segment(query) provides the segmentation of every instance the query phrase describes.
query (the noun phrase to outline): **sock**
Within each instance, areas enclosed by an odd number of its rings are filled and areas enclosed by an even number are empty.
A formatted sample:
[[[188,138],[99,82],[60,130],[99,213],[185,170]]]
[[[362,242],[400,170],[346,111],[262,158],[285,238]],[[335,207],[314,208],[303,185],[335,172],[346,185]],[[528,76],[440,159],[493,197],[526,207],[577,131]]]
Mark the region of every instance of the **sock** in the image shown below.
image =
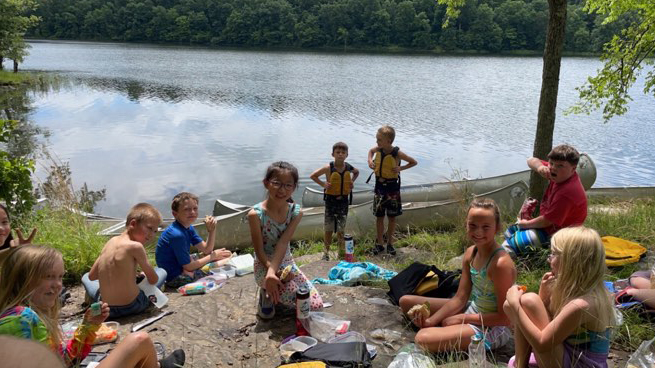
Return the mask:
[[[182,367],[185,362],[185,352],[181,349],[177,349],[165,358],[160,361],[160,368],[173,368]]]

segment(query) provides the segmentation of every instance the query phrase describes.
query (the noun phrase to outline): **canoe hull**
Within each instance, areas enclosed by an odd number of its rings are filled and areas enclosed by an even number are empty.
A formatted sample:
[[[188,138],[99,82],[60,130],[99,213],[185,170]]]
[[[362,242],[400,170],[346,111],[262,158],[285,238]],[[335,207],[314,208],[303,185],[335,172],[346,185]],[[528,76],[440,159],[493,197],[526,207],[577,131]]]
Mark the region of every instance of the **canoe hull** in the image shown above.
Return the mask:
[[[531,170],[526,170],[518,172],[499,176],[479,179],[441,182],[426,184],[401,186],[401,197],[404,202],[426,202],[456,200],[471,194],[477,194],[488,193],[516,182],[521,181],[529,183]],[[597,174],[595,165],[589,156],[582,153],[577,170],[585,189],[591,188],[596,179]],[[324,206],[323,191],[308,187],[303,191],[302,203],[304,207],[311,207]],[[373,189],[353,191],[353,206],[373,200]]]

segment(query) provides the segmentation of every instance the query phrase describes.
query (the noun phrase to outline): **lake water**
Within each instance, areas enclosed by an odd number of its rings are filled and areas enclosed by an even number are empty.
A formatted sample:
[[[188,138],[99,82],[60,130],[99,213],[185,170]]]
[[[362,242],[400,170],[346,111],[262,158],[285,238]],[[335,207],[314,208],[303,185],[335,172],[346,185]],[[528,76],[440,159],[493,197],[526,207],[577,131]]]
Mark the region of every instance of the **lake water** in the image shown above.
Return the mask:
[[[265,197],[261,182],[267,165],[276,160],[288,160],[297,166],[301,175],[301,186],[294,196],[299,200],[304,186],[312,184],[309,173],[331,160],[331,144],[343,140],[350,146],[349,162],[362,170],[362,179],[367,178],[366,152],[374,145],[376,128],[386,123],[396,127],[396,145],[419,162],[418,166],[402,173],[404,185],[451,179],[456,170],[473,179],[527,169],[525,162],[532,152],[543,64],[540,57],[449,56],[396,55],[224,50],[127,44],[72,42],[31,42],[32,49],[22,68],[58,72],[71,78],[71,86],[43,95],[34,95],[33,121],[51,130],[50,147],[62,161],[69,161],[76,186],[86,182],[91,189],[107,188],[107,200],[99,205],[96,212],[123,217],[132,204],[143,201],[153,203],[168,217],[171,198],[180,191],[192,191],[201,197],[201,214],[209,213],[216,197],[239,203],[253,203]],[[655,99],[642,94],[643,80],[633,90],[629,113],[604,124],[600,115],[563,116],[562,111],[577,100],[576,88],[601,65],[596,59],[568,57],[562,61],[555,143],[568,142],[592,157],[598,168],[597,186],[654,185]],[[365,187],[364,180],[357,180],[357,187]]]

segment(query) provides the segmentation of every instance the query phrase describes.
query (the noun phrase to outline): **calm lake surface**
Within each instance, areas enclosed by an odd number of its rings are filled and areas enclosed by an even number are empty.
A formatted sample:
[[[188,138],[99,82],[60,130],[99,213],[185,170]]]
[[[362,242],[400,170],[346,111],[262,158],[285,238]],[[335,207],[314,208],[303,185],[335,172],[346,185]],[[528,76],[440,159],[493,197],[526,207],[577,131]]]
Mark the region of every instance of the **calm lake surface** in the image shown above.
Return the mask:
[[[143,201],[153,203],[168,217],[171,198],[180,191],[191,191],[201,196],[201,213],[210,213],[215,197],[249,205],[265,197],[261,183],[266,167],[275,160],[288,160],[297,166],[301,175],[301,186],[294,196],[299,201],[303,187],[311,184],[310,172],[331,160],[331,144],[343,140],[351,147],[348,161],[363,172],[356,184],[361,189],[370,171],[366,164],[366,153],[375,143],[375,131],[385,122],[397,128],[396,145],[419,162],[418,166],[403,173],[403,185],[447,180],[457,171],[472,179],[526,169],[526,159],[532,152],[541,80],[541,57],[447,56],[345,54],[292,52],[241,51],[126,44],[71,42],[31,42],[32,48],[22,68],[58,72],[71,78],[70,85],[51,93],[34,95],[32,121],[51,130],[50,148],[62,161],[69,161],[77,187],[86,181],[91,189],[107,188],[107,200],[98,206],[97,213],[123,217],[131,205]],[[561,73],[555,143],[569,142],[592,157],[598,168],[597,186],[654,185],[655,99],[642,94],[643,79],[633,91],[629,113],[604,124],[600,115],[563,116],[563,110],[577,101],[576,88],[601,66],[595,58],[564,58]]]

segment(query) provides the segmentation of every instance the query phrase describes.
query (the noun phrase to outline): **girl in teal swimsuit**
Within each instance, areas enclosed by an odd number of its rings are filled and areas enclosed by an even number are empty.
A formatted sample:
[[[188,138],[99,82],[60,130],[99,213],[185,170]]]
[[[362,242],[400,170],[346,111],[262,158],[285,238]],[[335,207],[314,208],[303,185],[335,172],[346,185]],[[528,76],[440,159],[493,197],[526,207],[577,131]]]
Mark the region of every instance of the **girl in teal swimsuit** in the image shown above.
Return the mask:
[[[508,292],[504,309],[514,325],[516,358],[510,361],[510,367],[527,367],[530,354],[533,350],[539,367],[559,367],[602,368],[607,367],[607,357],[609,352],[611,327],[616,324],[615,312],[611,298],[604,285],[603,279],[606,271],[604,247],[597,231],[583,227],[573,227],[560,230],[551,237],[551,254],[548,259],[552,270],[543,276],[538,294],[526,293],[517,287],[512,287]]]
[[[452,299],[433,298],[411,295],[403,296],[399,301],[404,314],[417,304],[429,302],[431,315],[424,319],[420,314],[408,316],[420,329],[415,338],[416,343],[431,351],[466,350],[472,337],[476,335],[484,338],[485,344],[488,348],[496,348],[504,344],[510,339],[511,331],[508,327],[509,321],[502,308],[507,291],[516,279],[516,269],[511,257],[496,243],[495,236],[501,228],[499,208],[492,199],[475,199],[470,206],[466,218],[467,236],[474,244],[465,251],[462,266],[462,274],[458,290]]]

